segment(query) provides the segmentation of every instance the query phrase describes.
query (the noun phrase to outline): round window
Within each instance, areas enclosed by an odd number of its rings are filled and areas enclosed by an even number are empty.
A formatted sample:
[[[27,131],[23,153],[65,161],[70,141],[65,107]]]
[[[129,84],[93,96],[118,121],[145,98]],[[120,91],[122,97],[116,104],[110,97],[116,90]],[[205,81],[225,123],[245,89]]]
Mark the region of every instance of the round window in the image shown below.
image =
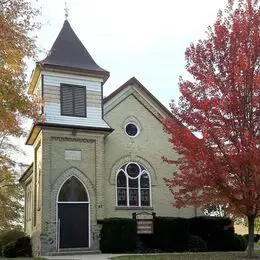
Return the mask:
[[[139,133],[139,129],[137,125],[133,123],[127,123],[125,127],[125,131],[128,136],[132,137],[136,137]]]
[[[135,178],[139,175],[140,171],[140,170],[139,166],[135,163],[130,163],[132,164],[128,164],[126,169],[127,173],[130,177]]]

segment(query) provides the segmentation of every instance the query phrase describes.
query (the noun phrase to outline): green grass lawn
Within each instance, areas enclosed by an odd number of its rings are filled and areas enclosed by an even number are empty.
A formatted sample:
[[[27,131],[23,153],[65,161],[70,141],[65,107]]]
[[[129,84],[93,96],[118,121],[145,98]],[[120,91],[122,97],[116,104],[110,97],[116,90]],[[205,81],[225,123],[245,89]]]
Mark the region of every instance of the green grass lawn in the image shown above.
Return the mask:
[[[13,258],[1,257],[0,255],[0,259],[2,260],[7,259],[5,260],[9,259],[7,260],[12,259],[14,259],[19,260],[17,259],[28,260],[43,260],[47,258],[39,257],[19,257]]]
[[[242,259],[246,257],[246,253],[242,252],[215,252],[213,253],[209,252],[207,253],[183,253],[165,254],[145,255],[123,255],[125,256],[112,257],[112,260],[219,260],[217,259],[229,260]],[[258,251],[257,254],[260,259],[260,251]]]

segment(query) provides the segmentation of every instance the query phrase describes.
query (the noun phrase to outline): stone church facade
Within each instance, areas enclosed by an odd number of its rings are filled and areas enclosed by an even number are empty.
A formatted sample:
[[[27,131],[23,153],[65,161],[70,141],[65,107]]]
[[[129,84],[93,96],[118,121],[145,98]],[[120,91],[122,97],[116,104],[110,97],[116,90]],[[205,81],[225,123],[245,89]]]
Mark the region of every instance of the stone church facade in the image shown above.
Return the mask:
[[[196,209],[190,208],[179,210],[171,206],[172,197],[162,178],[170,177],[175,170],[173,165],[165,164],[160,157],[164,155],[173,158],[177,156],[168,140],[170,136],[163,131],[162,119],[173,118],[171,114],[136,78],[132,78],[107,97],[103,98],[103,89],[110,73],[98,66],[75,34],[66,19],[63,26],[46,59],[37,63],[32,76],[28,92],[42,97],[44,101],[42,112],[45,117],[45,122],[34,123],[26,143],[34,147],[34,160],[32,164],[21,177],[20,181],[24,188],[25,194],[25,232],[32,237],[34,254],[47,255],[57,251],[82,249],[87,250],[98,250],[101,222],[104,218],[117,217],[132,218],[133,213],[144,212],[155,212],[157,216],[191,217],[197,214]]]

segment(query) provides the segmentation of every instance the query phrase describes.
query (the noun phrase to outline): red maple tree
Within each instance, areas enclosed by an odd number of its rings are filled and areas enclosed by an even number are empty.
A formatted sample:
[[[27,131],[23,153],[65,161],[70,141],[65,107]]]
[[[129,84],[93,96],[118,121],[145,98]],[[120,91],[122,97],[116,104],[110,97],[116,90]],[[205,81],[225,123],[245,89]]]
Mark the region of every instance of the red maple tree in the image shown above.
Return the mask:
[[[179,208],[191,205],[203,207],[207,204],[222,204],[227,203],[234,214],[247,216],[249,227],[249,239],[248,256],[252,256],[254,248],[253,238],[254,234],[254,219],[260,215],[260,25],[259,0],[231,0],[225,10],[219,12],[215,24],[208,28],[206,39],[200,41],[196,44],[191,44],[185,53],[187,71],[192,75],[193,80],[185,80],[181,78],[179,83],[181,94],[178,105],[171,103],[172,113],[179,120],[169,120],[165,121],[165,127],[171,136],[170,140],[179,155],[177,160],[164,159],[169,163],[178,164],[179,171],[174,173],[172,179],[165,180],[174,197],[173,205]]]

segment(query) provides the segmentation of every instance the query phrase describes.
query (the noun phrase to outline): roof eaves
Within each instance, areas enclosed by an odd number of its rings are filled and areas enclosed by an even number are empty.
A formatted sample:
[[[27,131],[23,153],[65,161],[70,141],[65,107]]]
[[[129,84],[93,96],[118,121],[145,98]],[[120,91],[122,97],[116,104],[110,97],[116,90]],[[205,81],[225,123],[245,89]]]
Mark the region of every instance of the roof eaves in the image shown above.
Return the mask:
[[[157,99],[143,84],[134,77],[132,77],[126,82],[105,98],[104,99],[104,104],[110,100],[123,90],[130,85],[134,85],[142,89],[142,91],[146,93],[164,112],[170,118],[178,121],[176,117]]]
[[[106,82],[110,75],[110,72],[106,71],[107,70],[99,71],[86,69],[73,67],[65,66],[50,64],[42,62],[38,62],[36,63],[41,65],[40,66],[44,69],[49,69],[56,70],[60,72],[60,71],[64,71],[69,72],[67,71],[75,72],[81,74],[93,76],[102,76],[103,78],[103,84]]]
[[[22,181],[26,178],[24,177],[27,177],[28,174],[32,172],[33,167],[33,163],[31,163],[22,175],[19,179],[18,181],[21,183],[22,182],[24,182]]]
[[[57,128],[55,127],[64,128],[76,129],[83,130],[88,130],[93,131],[91,130],[105,132],[110,132],[114,131],[114,129],[107,127],[92,127],[88,126],[72,125],[63,124],[53,123],[43,123],[39,122],[34,125],[42,128],[47,127],[52,127]]]

